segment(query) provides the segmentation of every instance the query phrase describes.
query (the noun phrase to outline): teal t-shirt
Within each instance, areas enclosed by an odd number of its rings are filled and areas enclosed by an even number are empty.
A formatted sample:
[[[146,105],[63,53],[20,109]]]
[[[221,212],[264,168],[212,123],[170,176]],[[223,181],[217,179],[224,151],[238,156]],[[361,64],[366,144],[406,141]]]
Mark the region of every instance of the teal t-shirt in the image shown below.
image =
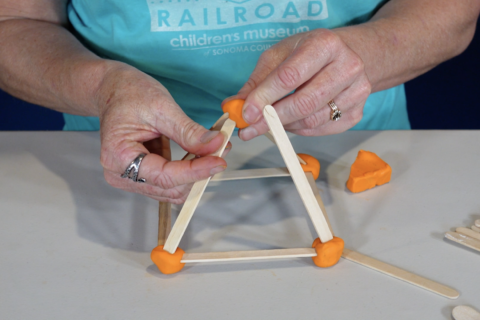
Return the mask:
[[[260,55],[274,44],[291,35],[319,28],[333,28],[365,22],[384,4],[385,0],[346,0],[340,1],[312,0],[103,0],[71,0],[68,6],[69,19],[79,37],[87,47],[103,57],[125,62],[151,75],[166,87],[183,110],[195,121],[209,128],[222,114],[220,104],[226,97],[236,94],[246,81],[253,70]],[[353,129],[409,129],[404,86],[400,86],[370,95],[365,105],[363,118]],[[77,116],[65,114],[65,130],[99,130],[98,118]]]

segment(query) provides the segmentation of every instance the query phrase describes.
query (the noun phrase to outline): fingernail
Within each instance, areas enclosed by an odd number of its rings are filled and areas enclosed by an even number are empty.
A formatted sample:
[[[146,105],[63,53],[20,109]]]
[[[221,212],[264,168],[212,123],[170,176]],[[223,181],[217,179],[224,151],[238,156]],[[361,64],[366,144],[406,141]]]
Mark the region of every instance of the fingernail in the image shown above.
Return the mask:
[[[218,131],[207,131],[205,134],[204,133],[200,139],[200,142],[204,144],[206,144],[208,143],[216,137],[220,132]]]
[[[242,130],[241,131],[241,136],[242,140],[243,140],[247,141],[252,139],[257,136],[258,136],[258,134],[257,130],[253,127],[248,127]]]
[[[243,117],[244,119],[247,123],[252,124],[256,123],[259,119],[261,115],[260,116],[260,111],[252,105],[250,104],[246,104],[248,105],[244,108]]]
[[[219,173],[224,171],[226,168],[226,166],[219,166],[212,168],[210,171],[210,175],[212,176]]]

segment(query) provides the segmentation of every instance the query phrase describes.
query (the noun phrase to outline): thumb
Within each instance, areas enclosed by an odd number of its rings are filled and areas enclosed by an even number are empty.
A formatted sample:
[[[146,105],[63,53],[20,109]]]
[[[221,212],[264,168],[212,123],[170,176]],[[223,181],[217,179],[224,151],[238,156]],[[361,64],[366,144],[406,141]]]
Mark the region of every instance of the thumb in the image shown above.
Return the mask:
[[[213,153],[220,148],[225,138],[219,131],[211,131],[190,119],[181,109],[168,117],[166,123],[164,123],[161,129],[161,132],[177,143],[185,150],[190,153],[201,156],[205,156]]]

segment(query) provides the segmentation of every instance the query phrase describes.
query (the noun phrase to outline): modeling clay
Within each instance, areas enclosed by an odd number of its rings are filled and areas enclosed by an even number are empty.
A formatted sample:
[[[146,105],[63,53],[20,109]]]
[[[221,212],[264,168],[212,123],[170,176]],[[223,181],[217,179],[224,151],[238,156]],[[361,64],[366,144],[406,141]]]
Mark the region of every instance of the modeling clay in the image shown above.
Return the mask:
[[[368,151],[360,150],[354,163],[352,164],[349,178],[346,185],[349,190],[354,193],[361,192],[379,185],[385,184],[390,181],[392,170],[390,166],[374,153]]]
[[[320,164],[318,160],[312,156],[311,156],[307,154],[297,154],[300,158],[306,162],[308,164],[301,164],[301,166],[304,172],[310,172],[312,173],[315,180],[318,178],[320,171]]]
[[[229,113],[229,118],[234,121],[236,122],[236,127],[240,129],[242,129],[248,127],[249,125],[243,118],[242,111],[245,100],[240,99],[237,99],[229,101],[223,105],[222,109],[224,113]]]
[[[336,264],[341,258],[344,247],[344,242],[341,238],[333,237],[333,239],[323,244],[318,237],[312,244],[312,248],[315,248],[317,255],[316,257],[312,257],[313,262],[319,267],[325,268],[330,267]]]
[[[178,272],[184,267],[185,263],[181,263],[181,260],[184,254],[184,252],[181,248],[177,248],[177,249],[173,255],[163,249],[163,246],[157,246],[152,250],[151,255],[152,260],[157,266],[160,271],[165,274],[170,274]]]

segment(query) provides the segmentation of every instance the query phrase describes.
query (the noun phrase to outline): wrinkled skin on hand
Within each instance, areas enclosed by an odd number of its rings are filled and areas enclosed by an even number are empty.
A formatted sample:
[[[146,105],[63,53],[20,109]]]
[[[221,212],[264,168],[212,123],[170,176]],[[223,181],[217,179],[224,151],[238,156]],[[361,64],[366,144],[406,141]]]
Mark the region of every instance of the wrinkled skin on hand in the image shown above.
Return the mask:
[[[296,134],[307,136],[315,136],[339,133],[347,130],[359,122],[362,118],[364,104],[371,91],[371,85],[365,71],[363,62],[360,57],[347,46],[337,34],[327,29],[317,29],[312,31],[295,35],[283,40],[270,48],[262,54],[250,78],[236,96],[227,99],[241,98],[246,100],[243,111],[243,117],[251,126],[240,131],[239,135],[242,140],[249,140],[268,131],[268,126],[262,115],[262,110],[265,105],[273,105],[286,129]],[[327,103],[333,99],[342,113],[342,118],[337,122],[329,120],[331,110]]]
[[[226,168],[226,161],[219,157],[207,156],[218,150],[224,139],[223,135],[206,129],[193,121],[182,111],[165,88],[154,79],[127,65],[108,73],[98,91],[98,100],[100,119],[101,151],[101,160],[106,181],[113,186],[128,191],[142,194],[162,202],[183,203],[193,183],[222,171]],[[141,153],[146,153],[139,170],[139,178],[146,178],[146,183],[139,183],[121,177],[127,167]],[[170,161],[169,139],[173,140],[185,150],[201,157],[188,161]]]

